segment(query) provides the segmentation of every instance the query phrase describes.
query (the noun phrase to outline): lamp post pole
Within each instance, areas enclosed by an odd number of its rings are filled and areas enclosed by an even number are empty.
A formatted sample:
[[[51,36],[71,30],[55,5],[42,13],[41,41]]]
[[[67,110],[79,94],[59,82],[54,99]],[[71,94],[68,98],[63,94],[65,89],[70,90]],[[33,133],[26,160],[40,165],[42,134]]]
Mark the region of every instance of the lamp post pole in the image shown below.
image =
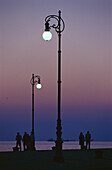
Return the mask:
[[[35,150],[35,135],[34,135],[34,86],[35,86],[35,84],[37,84],[36,87],[39,89],[41,88],[41,84],[40,84],[40,76],[32,74],[32,77],[30,81],[31,84],[32,84],[32,132],[31,132],[33,137],[33,146],[32,147],[33,150]],[[38,79],[37,81],[36,79]],[[37,83],[38,83],[38,84]]]
[[[56,159],[60,159],[58,158],[61,153],[62,149],[62,145],[61,134],[62,134],[61,129],[62,129],[61,124],[61,29],[60,31],[61,25],[60,21],[61,17],[61,11],[59,11],[59,20],[58,25],[59,25],[58,40],[58,113],[57,126],[57,130],[56,134],[57,133],[56,148],[56,153],[57,151],[55,158]]]
[[[65,27],[65,24],[62,18],[61,17],[61,12],[59,9],[59,13],[58,17],[57,15],[50,15],[45,18],[45,31],[43,35],[43,37],[45,40],[49,40],[51,39],[52,35],[49,34],[52,34],[48,32],[51,30],[49,29],[54,28],[58,35],[58,82],[57,80],[58,86],[58,113],[57,126],[56,128],[57,130],[56,135],[57,133],[57,138],[55,142],[56,144],[56,150],[55,154],[54,161],[61,162],[65,161],[64,160],[64,158],[62,154],[62,145],[63,141],[61,139],[62,132],[61,131],[62,127],[61,126],[61,31],[62,33]],[[50,26],[49,22],[50,22],[51,19],[53,19],[57,20],[57,25],[54,24]],[[47,34],[47,39],[46,38],[46,32]],[[62,23],[62,27],[61,29],[61,25]],[[50,38],[48,37],[50,36]]]
[[[35,86],[34,79],[34,74],[32,74],[32,132],[34,136],[34,84]]]

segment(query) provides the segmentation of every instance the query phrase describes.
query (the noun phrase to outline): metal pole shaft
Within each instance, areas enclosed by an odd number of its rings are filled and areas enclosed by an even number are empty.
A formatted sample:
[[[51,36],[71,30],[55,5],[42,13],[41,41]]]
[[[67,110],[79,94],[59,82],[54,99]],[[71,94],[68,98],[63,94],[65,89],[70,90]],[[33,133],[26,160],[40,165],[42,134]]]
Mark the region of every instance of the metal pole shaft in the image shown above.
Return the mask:
[[[64,161],[64,157],[62,155],[62,143],[61,136],[62,132],[61,131],[62,127],[61,126],[61,11],[59,11],[59,19],[58,24],[59,28],[58,37],[58,113],[57,126],[57,130],[56,135],[57,133],[56,148],[56,154],[54,158],[55,161],[62,162]]]
[[[34,136],[34,74],[32,74],[32,82],[33,80],[32,87],[32,132]]]
[[[61,15],[61,11],[59,11],[59,26],[58,41],[58,120],[62,119],[60,118],[61,110],[61,33],[60,29],[61,25],[60,22]]]

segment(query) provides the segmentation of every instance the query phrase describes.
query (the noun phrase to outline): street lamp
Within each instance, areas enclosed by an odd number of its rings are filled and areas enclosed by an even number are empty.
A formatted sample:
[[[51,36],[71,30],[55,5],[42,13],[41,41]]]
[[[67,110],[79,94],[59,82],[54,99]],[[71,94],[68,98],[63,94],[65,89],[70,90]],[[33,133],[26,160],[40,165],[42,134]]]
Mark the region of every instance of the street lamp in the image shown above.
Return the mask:
[[[52,36],[52,35],[50,31],[49,21],[48,20],[45,24],[45,30],[42,36],[43,36],[43,39],[48,41],[51,40]]]
[[[34,136],[34,85],[36,85],[36,88],[39,89],[43,86],[41,85],[40,80],[40,76],[32,74],[32,78],[31,78],[30,82],[32,85],[32,135]],[[33,150],[35,150],[35,137],[34,137],[33,146]]]
[[[58,35],[58,82],[57,80],[58,86],[58,115],[57,124],[57,128],[56,128],[57,130],[56,135],[57,133],[57,138],[55,142],[56,144],[56,150],[55,154],[54,161],[61,162],[65,161],[64,160],[64,158],[62,154],[62,144],[63,142],[61,138],[61,133],[62,135],[61,128],[62,130],[61,123],[61,34],[64,30],[65,26],[65,24],[62,18],[61,17],[61,12],[59,9],[59,13],[58,17],[57,15],[50,15],[45,18],[45,33],[44,31],[43,36],[44,40],[48,40],[47,41],[51,39],[52,37],[52,35],[50,31],[51,28],[54,28]],[[50,19],[55,19],[57,22],[57,24],[53,24],[51,25],[48,23],[52,20]],[[62,24],[62,28],[61,26]]]

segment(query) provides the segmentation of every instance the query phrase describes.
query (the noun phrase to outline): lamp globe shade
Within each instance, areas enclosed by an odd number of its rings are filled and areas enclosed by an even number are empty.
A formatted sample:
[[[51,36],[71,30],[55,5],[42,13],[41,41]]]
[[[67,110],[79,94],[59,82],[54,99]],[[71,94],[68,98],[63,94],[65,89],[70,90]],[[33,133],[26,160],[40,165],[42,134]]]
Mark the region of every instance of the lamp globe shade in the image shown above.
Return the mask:
[[[41,84],[37,84],[36,87],[37,89],[41,89],[42,85]]]
[[[47,41],[51,40],[52,36],[52,35],[50,31],[45,31],[42,36],[43,36],[43,39]]]

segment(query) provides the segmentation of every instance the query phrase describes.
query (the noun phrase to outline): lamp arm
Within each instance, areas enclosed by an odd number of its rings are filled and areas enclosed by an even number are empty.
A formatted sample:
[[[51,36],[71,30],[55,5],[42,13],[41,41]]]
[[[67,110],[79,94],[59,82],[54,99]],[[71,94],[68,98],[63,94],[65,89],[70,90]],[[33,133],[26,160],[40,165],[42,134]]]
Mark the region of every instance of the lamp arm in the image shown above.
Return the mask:
[[[33,80],[33,78],[31,78],[30,82],[33,86],[34,85],[39,81],[35,80],[36,78],[40,79],[40,76],[39,75],[35,75]]]
[[[63,19],[61,17],[59,18],[60,17],[56,15],[50,15],[45,18],[45,22],[50,22],[52,18],[53,19],[57,20],[57,26],[56,24],[52,24],[50,27],[50,28],[54,28],[58,34],[59,31],[59,19],[60,19],[60,20],[62,23],[62,30],[61,28],[60,32],[63,32],[65,28],[65,24]]]

